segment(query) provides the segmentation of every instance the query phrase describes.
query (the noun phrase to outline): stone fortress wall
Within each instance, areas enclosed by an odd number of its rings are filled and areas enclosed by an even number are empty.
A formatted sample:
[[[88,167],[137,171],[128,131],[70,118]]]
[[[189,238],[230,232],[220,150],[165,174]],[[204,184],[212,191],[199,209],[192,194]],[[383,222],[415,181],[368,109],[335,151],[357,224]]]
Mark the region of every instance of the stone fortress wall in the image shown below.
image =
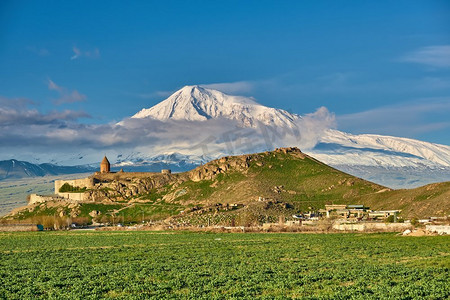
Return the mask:
[[[83,201],[87,201],[88,199],[87,195],[83,192],[84,193],[58,193],[58,197],[59,196],[63,198],[68,200]]]
[[[50,196],[34,194],[30,194],[29,197],[28,202],[29,206],[30,204],[43,203],[48,201],[52,201],[58,199],[64,200],[63,199],[56,196],[54,196],[50,195]]]
[[[77,187],[89,189],[94,187],[94,179],[90,177],[86,178],[69,180],[55,180],[54,187],[54,195],[48,195],[30,194],[29,196],[28,203],[29,205],[38,203],[42,203],[50,201],[61,200],[87,201],[86,193],[77,193],[59,192],[60,188],[66,183],[72,186]]]

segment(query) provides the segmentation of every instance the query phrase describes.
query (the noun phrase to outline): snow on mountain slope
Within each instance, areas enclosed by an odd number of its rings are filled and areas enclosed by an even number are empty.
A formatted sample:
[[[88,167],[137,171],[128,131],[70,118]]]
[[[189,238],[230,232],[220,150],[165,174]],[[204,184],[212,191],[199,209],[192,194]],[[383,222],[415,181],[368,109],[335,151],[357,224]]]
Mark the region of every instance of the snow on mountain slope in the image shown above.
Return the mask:
[[[133,167],[138,166],[143,167],[146,165],[162,164],[174,166],[181,168],[187,165],[191,165],[196,166],[206,163],[216,158],[198,156],[194,155],[185,155],[178,153],[166,153],[153,156],[149,157],[148,155],[142,153],[136,152],[138,153],[132,153],[125,155],[119,154],[116,158],[113,167]]]
[[[368,147],[375,149],[380,149],[398,152],[401,153],[407,153],[415,156],[420,157],[444,166],[450,166],[450,146],[437,144],[406,138],[368,134],[354,135],[334,130],[328,130],[326,135],[321,140],[322,142],[337,143],[344,146],[361,148]]]
[[[258,121],[267,126],[287,127],[291,128],[295,126],[294,122],[299,118],[299,116],[280,109],[270,108],[259,104],[252,99],[244,97],[227,95],[219,91],[205,88],[198,86],[186,86],[174,93],[167,99],[152,107],[147,109],[143,109],[131,118],[151,118],[163,121],[170,120],[204,121],[215,118],[224,118],[238,121],[243,127],[257,127]]]
[[[407,138],[367,134],[355,135],[335,130],[327,130],[314,149],[311,150],[311,154],[320,160],[332,165],[360,165],[371,166],[394,167],[428,167],[433,168],[446,167],[450,167],[450,146],[430,143]]]

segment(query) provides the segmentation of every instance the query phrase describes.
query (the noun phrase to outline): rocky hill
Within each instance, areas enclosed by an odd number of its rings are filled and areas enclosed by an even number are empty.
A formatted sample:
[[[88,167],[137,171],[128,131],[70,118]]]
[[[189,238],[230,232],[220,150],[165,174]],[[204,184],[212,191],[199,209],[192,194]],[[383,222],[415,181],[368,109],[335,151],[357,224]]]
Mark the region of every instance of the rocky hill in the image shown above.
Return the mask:
[[[57,213],[61,216],[98,218],[112,216],[124,221],[133,219],[152,220],[170,218],[177,223],[203,224],[214,219],[216,224],[246,223],[249,219],[253,222],[276,220],[280,215],[289,216],[301,212],[322,208],[327,204],[363,204],[374,209],[401,209],[404,217],[420,217],[449,214],[450,210],[450,183],[436,184],[410,190],[392,190],[336,170],[306,155],[296,148],[281,148],[274,151],[248,155],[224,157],[206,164],[188,172],[172,174],[150,173],[122,173],[96,174],[91,177],[97,184],[92,188],[83,191],[89,200],[83,203],[61,202],[37,204],[15,213],[13,218],[27,218],[38,215]]]
[[[323,207],[324,203],[338,202],[386,189],[379,185],[362,180],[329,167],[304,154],[297,148],[281,148],[274,151],[248,155],[225,157],[213,161],[188,172],[171,174],[127,172],[119,173],[96,174],[92,176],[93,180],[98,183],[95,187],[86,191],[87,199],[98,202],[131,201],[140,197],[145,194],[161,194],[161,199],[167,202],[179,202],[186,204],[234,203],[245,204],[256,201],[260,198],[294,202],[302,207],[306,206]]]

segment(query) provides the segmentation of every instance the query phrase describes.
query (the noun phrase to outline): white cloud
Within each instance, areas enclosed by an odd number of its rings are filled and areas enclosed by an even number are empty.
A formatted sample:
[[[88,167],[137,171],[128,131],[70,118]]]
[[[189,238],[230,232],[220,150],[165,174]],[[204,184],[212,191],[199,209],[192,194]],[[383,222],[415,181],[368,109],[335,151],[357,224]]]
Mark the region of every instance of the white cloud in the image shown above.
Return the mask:
[[[66,88],[63,87],[58,85],[53,81],[50,79],[48,79],[48,89],[51,90],[57,91],[59,95],[58,99],[54,100],[54,103],[58,105],[65,103],[69,103],[80,102],[85,101],[87,97],[83,94],[79,93],[76,89],[71,91]]]
[[[450,45],[443,45],[439,46],[430,46],[421,48],[407,54],[401,58],[402,61],[416,63],[425,65],[437,68],[446,68],[450,67]]]
[[[75,46],[72,49],[74,53],[74,55],[69,59],[73,60],[76,59],[80,57],[81,53],[80,49]]]
[[[30,100],[21,98],[17,99],[11,99],[0,96],[0,128],[12,126],[23,129],[21,125],[31,126],[54,125],[59,126],[67,122],[76,120],[80,118],[89,117],[87,113],[80,111],[65,110],[63,111],[51,111],[47,113],[42,113],[28,106],[35,104]],[[19,136],[25,136],[30,130],[24,130]]]
[[[329,111],[326,107],[319,107],[314,113],[310,113],[303,116],[297,122],[297,128],[299,135],[296,142],[292,140],[293,135],[287,137],[287,141],[289,141],[285,146],[291,146],[293,145],[298,146],[302,149],[310,149],[314,147],[323,135],[326,130],[331,128],[335,128],[336,124],[335,115]]]
[[[70,57],[70,60],[74,60],[79,58],[82,57],[92,58],[96,58],[100,57],[100,52],[98,48],[94,48],[93,50],[86,51],[82,51],[81,49],[76,46],[73,46],[72,50],[74,54]]]
[[[48,86],[49,90],[53,90],[60,91],[60,92],[64,90],[62,87],[58,86],[55,82],[50,79],[48,79]]]

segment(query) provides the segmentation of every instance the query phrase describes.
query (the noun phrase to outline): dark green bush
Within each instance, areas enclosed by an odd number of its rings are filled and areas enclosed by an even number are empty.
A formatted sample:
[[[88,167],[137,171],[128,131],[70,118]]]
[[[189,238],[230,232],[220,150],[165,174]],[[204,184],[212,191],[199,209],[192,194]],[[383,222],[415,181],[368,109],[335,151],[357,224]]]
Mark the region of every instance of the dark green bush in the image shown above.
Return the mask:
[[[76,186],[75,187],[67,183],[65,183],[60,187],[59,192],[63,193],[66,192],[78,192],[80,193],[86,191],[86,187],[81,188]]]
[[[394,215],[391,215],[389,216],[385,219],[386,224],[387,223],[393,223],[395,222],[395,218]]]

